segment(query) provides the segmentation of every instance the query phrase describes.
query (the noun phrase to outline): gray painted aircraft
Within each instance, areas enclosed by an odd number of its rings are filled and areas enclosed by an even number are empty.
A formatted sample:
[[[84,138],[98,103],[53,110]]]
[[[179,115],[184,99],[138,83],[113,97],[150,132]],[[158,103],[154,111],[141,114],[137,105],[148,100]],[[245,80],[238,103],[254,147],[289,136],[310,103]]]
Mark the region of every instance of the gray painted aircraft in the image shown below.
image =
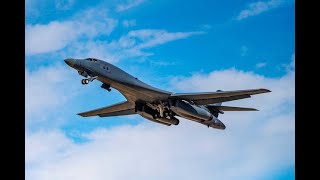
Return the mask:
[[[84,85],[96,79],[103,83],[101,87],[111,92],[111,87],[119,91],[127,100],[116,104],[85,112],[79,113],[81,117],[96,116],[105,117],[127,115],[138,114],[147,119],[154,122],[169,126],[172,125],[179,125],[179,120],[174,116],[179,116],[205,125],[209,127],[225,130],[225,125],[218,119],[218,115],[224,113],[224,111],[255,111],[258,109],[241,107],[221,106],[222,102],[237,100],[251,97],[251,95],[270,92],[268,89],[256,89],[229,91],[224,91],[196,93],[174,93],[162,90],[151,86],[130,75],[117,67],[111,64],[101,60],[93,58],[88,58],[84,59],[65,59],[66,64],[78,71],[81,76],[86,77],[80,82]]]

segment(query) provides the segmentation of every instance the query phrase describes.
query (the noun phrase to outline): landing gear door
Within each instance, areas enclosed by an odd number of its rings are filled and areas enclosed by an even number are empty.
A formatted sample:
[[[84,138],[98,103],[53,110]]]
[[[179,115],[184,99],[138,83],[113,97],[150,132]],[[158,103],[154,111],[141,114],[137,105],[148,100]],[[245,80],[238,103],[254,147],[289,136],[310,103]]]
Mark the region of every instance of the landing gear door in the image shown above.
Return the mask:
[[[83,71],[78,71],[79,74],[84,77],[88,77],[88,76],[87,72]]]

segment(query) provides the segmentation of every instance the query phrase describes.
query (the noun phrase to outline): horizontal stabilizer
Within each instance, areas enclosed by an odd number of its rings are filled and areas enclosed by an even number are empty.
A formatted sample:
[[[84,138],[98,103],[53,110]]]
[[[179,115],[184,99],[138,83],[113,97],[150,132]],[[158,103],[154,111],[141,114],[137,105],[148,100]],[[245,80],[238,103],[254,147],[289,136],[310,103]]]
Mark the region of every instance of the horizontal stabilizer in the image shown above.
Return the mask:
[[[212,106],[208,105],[208,108],[219,109],[217,110],[224,111],[258,111],[257,109],[253,108],[238,107],[226,106]]]

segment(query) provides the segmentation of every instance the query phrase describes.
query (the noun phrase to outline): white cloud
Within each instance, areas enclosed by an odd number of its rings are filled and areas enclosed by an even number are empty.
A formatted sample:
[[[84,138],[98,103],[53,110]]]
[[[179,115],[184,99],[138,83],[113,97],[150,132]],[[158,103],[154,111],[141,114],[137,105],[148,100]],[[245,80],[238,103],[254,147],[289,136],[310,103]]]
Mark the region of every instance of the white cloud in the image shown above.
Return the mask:
[[[25,80],[26,84],[25,89],[25,102],[26,124],[28,125],[31,123],[37,123],[43,119],[45,115],[43,114],[48,114],[50,110],[52,111],[57,110],[54,108],[61,107],[68,100],[74,97],[80,93],[76,90],[78,86],[79,82],[73,79],[78,75],[71,69],[66,67],[65,65],[58,64],[53,66],[45,67],[41,67],[36,70],[30,71],[26,69],[25,72]],[[65,89],[68,88],[68,91]]]
[[[50,22],[49,24],[45,25],[27,25],[26,28],[26,40],[25,44],[26,48],[26,54],[29,55],[48,52],[58,50],[66,46],[70,41],[74,40],[78,37],[78,33],[81,34],[81,32],[77,32],[74,26],[73,22]]]
[[[122,4],[119,4],[116,8],[117,11],[120,12],[125,11],[132,8],[137,6],[146,1],[144,0],[126,0],[128,1]]]
[[[97,180],[104,179],[200,179],[262,179],[275,171],[279,171],[294,166],[294,137],[295,128],[294,123],[294,68],[283,76],[278,78],[269,78],[250,72],[246,72],[233,69],[214,71],[208,74],[196,74],[191,77],[180,77],[171,83],[175,88],[184,92],[207,91],[213,91],[218,89],[227,90],[254,88],[269,88],[273,92],[266,94],[256,95],[246,100],[236,101],[242,106],[256,107],[262,111],[255,112],[227,112],[219,117],[227,126],[225,131],[208,128],[200,124],[182,119],[180,125],[169,127],[146,121],[136,126],[123,125],[118,127],[97,129],[87,134],[82,135],[90,140],[81,144],[74,143],[60,131],[54,130],[47,132],[40,131],[26,134],[26,179],[40,180],[67,179],[93,179]]]
[[[127,28],[130,27],[132,27],[136,25],[136,20],[132,19],[134,20],[124,20],[122,23],[123,26]]]
[[[71,141],[67,138],[66,138],[62,132],[57,130],[53,130],[49,132],[45,131],[39,131],[36,133],[26,133],[26,147],[25,151],[26,155],[27,155],[25,160],[27,164],[31,166],[36,165],[37,165],[38,162],[47,163],[51,161],[59,158],[63,158],[67,154],[68,150],[74,146],[72,141]]]
[[[109,35],[115,27],[117,23],[113,18],[108,18],[103,10],[90,9],[76,15],[73,19],[65,21],[53,21],[47,24],[37,24],[33,25],[27,24],[26,27],[25,51],[26,55],[31,55],[50,52],[58,50],[63,48],[80,38],[92,38],[101,35]]]
[[[242,46],[241,49],[241,56],[245,56],[246,55],[248,51],[248,47],[246,46]]]
[[[266,66],[268,64],[264,62],[262,62],[257,64],[256,63],[256,68],[261,68]]]
[[[252,3],[249,4],[247,9],[242,10],[238,16],[237,15],[237,20],[242,20],[251,16],[254,16],[267,11],[278,7],[284,3],[286,1],[282,0],[271,0],[269,1],[260,1]]]
[[[82,144],[71,143],[69,139],[63,135],[55,132],[38,133],[31,135],[27,135],[26,148],[26,179],[40,180],[61,179],[92,179],[96,180],[105,179],[178,179],[182,177],[186,179],[232,179],[236,178],[249,179],[265,175],[274,170],[280,170],[294,164],[294,130],[291,126],[293,116],[292,114],[288,116],[290,124],[286,124],[287,118],[269,119],[271,123],[264,124],[268,129],[261,126],[249,127],[238,123],[225,131],[210,129],[189,121],[183,121],[180,126],[168,127],[146,122],[137,126],[123,126],[110,129],[103,129],[97,130],[85,136],[90,138],[89,142]],[[279,121],[277,125],[290,125],[289,127],[284,126],[276,131],[268,128],[274,124],[275,120]],[[241,121],[245,119],[237,119],[233,121]]]
[[[292,54],[291,58],[291,62],[288,64],[282,64],[277,67],[279,70],[285,70],[287,72],[293,71],[295,68],[295,54]]]

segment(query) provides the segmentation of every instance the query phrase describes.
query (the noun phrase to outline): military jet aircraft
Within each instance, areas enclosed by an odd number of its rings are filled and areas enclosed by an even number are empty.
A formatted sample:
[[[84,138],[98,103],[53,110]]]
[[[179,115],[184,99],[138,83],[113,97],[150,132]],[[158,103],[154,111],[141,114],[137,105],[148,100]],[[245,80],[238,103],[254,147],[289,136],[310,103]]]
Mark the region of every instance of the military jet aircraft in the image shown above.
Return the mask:
[[[102,82],[101,87],[111,92],[111,87],[119,91],[127,100],[113,105],[77,114],[83,117],[94,116],[106,117],[138,114],[147,119],[154,122],[169,126],[172,125],[178,125],[179,121],[176,116],[191,120],[205,125],[209,127],[215,128],[223,130],[227,127],[218,119],[218,115],[224,113],[224,111],[255,111],[258,109],[241,107],[221,106],[222,102],[237,100],[251,97],[251,95],[270,92],[272,92],[266,89],[256,89],[229,91],[224,91],[196,93],[174,93],[162,90],[151,86],[130,75],[116,66],[101,60],[95,58],[77,59],[70,58],[64,60],[68,65],[76,70],[81,76],[86,77],[80,82],[85,85],[94,80]]]

